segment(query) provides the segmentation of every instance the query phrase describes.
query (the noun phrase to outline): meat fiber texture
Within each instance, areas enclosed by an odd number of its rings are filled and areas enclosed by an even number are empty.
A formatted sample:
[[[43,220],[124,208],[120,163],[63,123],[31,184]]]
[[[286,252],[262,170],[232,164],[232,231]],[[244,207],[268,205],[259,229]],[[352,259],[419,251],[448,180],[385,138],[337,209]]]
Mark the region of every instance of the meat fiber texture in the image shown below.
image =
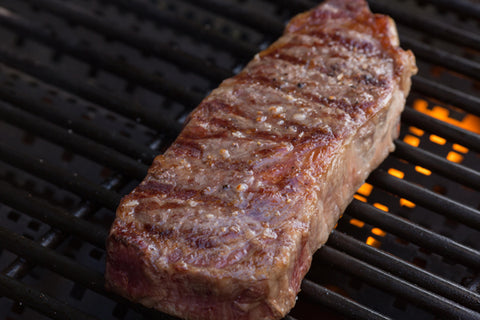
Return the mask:
[[[392,141],[398,134],[399,117],[410,87],[410,78],[416,71],[413,53],[400,49],[394,21],[386,16],[372,14],[363,0],[331,0],[292,19],[281,38],[256,56],[238,75],[226,80],[191,113],[182,132],[166,152],[155,159],[146,177],[136,189],[122,199],[107,242],[106,284],[108,288],[136,302],[187,319],[279,319],[293,307],[303,278],[309,269],[313,253],[323,245],[355,192],[371,171],[383,161],[394,147]]]

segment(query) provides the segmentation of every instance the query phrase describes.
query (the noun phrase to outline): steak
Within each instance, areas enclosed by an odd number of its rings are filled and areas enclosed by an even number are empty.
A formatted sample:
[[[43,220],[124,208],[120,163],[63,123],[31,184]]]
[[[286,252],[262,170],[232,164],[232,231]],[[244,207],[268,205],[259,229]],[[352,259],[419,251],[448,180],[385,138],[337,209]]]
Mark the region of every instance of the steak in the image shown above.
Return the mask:
[[[413,54],[400,48],[394,21],[387,16],[372,14],[364,0],[331,0],[292,19],[281,38],[259,54],[237,75],[224,81],[190,114],[181,133],[165,153],[156,157],[145,180],[121,201],[107,243],[106,285],[109,289],[144,305],[187,319],[279,319],[293,307],[303,278],[309,269],[313,253],[323,245],[355,192],[371,171],[381,163],[394,148],[392,140],[398,136],[399,120],[416,66]]]

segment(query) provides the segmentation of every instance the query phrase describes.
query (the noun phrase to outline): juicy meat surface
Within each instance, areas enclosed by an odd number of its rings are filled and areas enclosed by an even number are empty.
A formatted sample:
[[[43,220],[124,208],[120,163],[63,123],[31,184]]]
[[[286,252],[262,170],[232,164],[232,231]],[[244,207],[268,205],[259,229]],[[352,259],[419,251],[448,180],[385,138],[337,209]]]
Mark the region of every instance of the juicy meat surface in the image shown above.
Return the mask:
[[[393,148],[392,140],[397,136],[399,119],[410,87],[410,78],[416,71],[413,53],[399,49],[395,25],[389,17],[372,14],[363,0],[331,0],[292,19],[281,38],[259,54],[236,76],[226,80],[191,113],[182,132],[167,151],[156,158],[143,182],[121,201],[107,243],[106,279],[108,288],[134,301],[186,319],[279,319],[293,307],[302,279],[310,267],[312,255],[325,241],[356,190],[375,167],[379,165]]]

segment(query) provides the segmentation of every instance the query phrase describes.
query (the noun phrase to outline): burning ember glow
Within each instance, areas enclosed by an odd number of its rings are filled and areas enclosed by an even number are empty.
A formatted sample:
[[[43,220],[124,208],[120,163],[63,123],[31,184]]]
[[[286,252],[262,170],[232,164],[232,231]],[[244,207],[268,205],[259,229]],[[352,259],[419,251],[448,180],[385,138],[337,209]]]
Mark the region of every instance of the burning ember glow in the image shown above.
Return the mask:
[[[370,237],[367,238],[366,243],[367,244],[376,248],[379,248],[381,244],[381,242],[374,238],[370,236]]]
[[[470,114],[461,114],[455,117],[452,116],[452,111],[447,108],[439,106],[430,106],[426,100],[416,99],[413,104],[414,109],[427,115],[445,122],[473,132],[480,134],[480,117]],[[435,144],[449,148],[448,142],[445,138],[429,132],[425,136],[425,131],[411,125],[403,138],[404,142],[414,147],[418,147],[422,142],[422,137],[424,137],[423,143],[429,141]],[[450,161],[457,163],[461,163],[464,159],[464,155],[468,153],[469,149],[459,144],[453,143],[445,158]],[[375,227],[371,229],[371,236],[367,237],[365,243],[378,249],[381,245],[381,241],[372,236],[382,237],[386,237],[386,232]],[[366,203],[374,188],[371,184],[365,183],[357,190],[354,198]],[[399,179],[404,179],[406,173],[396,168],[387,169],[389,174]],[[416,204],[404,198],[400,198],[399,202],[400,206],[408,208],[414,208]],[[414,167],[415,171],[423,175],[428,176],[432,174],[431,170],[417,165]],[[350,219],[350,224],[359,228],[364,228],[365,222],[356,219]],[[380,203],[373,203],[373,206],[388,213],[389,209],[386,205]]]
[[[448,123],[470,131],[480,134],[480,117],[470,114],[465,114],[462,120],[458,120],[451,117],[449,110],[443,107],[437,106],[432,107],[434,108],[429,108],[427,101],[419,99],[415,100],[413,105],[414,109],[430,116]]]
[[[373,188],[373,186],[372,185],[368,183],[364,183],[357,191],[359,193],[365,196],[369,196],[370,195]]]
[[[394,168],[390,168],[388,171],[389,174],[396,177],[400,179],[403,179],[404,177],[404,172],[403,172],[399,170]]]

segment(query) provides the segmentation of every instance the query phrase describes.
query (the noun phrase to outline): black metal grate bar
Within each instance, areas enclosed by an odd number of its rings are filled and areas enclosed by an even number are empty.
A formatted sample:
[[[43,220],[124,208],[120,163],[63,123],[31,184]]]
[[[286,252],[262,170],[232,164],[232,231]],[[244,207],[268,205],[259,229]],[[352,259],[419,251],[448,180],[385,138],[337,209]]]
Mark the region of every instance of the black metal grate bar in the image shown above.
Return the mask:
[[[108,295],[104,288],[104,278],[101,273],[83,266],[76,261],[61,255],[54,250],[43,247],[34,241],[17,234],[1,226],[0,231],[1,246],[15,254],[21,256],[30,261],[43,266],[46,266],[53,271],[62,275],[88,288],[104,295]]]
[[[94,124],[90,121],[85,120],[74,117],[67,110],[53,103],[45,104],[35,98],[30,97],[29,92],[25,92],[20,96],[0,85],[0,99],[4,100],[35,115],[71,130],[72,130],[110,147],[129,156],[140,159],[145,163],[150,163],[157,153],[146,146],[139,144],[132,140],[124,137],[115,131],[106,130]]]
[[[0,101],[0,115],[4,121],[21,127],[65,148],[76,152],[92,160],[119,171],[131,177],[141,180],[146,174],[148,167],[120,153],[91,140],[83,137],[47,121],[32,115],[21,110],[4,102]]]
[[[415,85],[414,89],[423,91],[436,96],[440,95],[448,101],[452,102],[457,105],[462,107],[466,110],[478,115],[480,112],[478,107],[480,99],[476,97],[470,96],[462,92],[448,88],[429,80],[419,77],[414,78]],[[479,72],[477,70],[478,65],[471,66],[469,61],[456,56],[450,57],[449,55],[448,59],[441,59],[445,61],[457,61],[454,59],[466,60],[458,65],[466,72],[471,72],[470,76],[478,76]],[[201,95],[196,95],[196,97],[190,96],[191,93],[187,93],[187,100],[191,103],[196,105],[201,99]],[[431,48],[413,40],[413,43],[423,48],[415,48],[415,50],[424,48],[426,50],[431,50]],[[184,95],[174,93],[175,99],[179,100],[183,103],[186,103],[183,99]],[[153,86],[158,89],[157,85],[152,85],[147,76],[142,83],[148,86]],[[227,77],[231,75],[227,70],[223,70],[223,76]],[[164,90],[171,92],[171,88],[168,85]],[[438,53],[433,56],[437,57]],[[159,86],[163,88],[163,84]],[[433,52],[429,52],[431,55]]]
[[[0,274],[0,293],[11,298],[12,300],[21,301],[44,314],[54,319],[62,320],[66,319],[77,320],[97,320],[99,319],[84,313],[42,292],[27,286],[20,282],[2,274]]]
[[[384,13],[394,17],[395,21],[405,25],[413,29],[422,31],[456,44],[469,47],[475,49],[480,50],[480,35],[465,29],[461,29],[449,24],[444,23],[424,15],[420,17],[412,12],[406,12],[393,6],[388,4],[389,3],[376,0],[368,0],[368,2],[372,11]]]
[[[426,115],[412,108],[406,107],[402,115],[402,121],[419,128],[422,128],[430,132],[435,133],[442,137],[455,142],[461,144],[478,152],[480,152],[480,136],[474,133]]]
[[[342,251],[358,259],[380,268],[386,271],[420,286],[426,289],[459,303],[476,311],[480,311],[480,295],[465,288],[453,282],[444,279],[437,276],[418,267],[408,263],[390,254],[384,252],[346,235],[336,230],[334,230],[330,236],[327,245]]]
[[[414,286],[397,277],[402,277],[433,292],[478,311],[479,307],[478,295],[472,294],[466,289],[397,259],[335,231],[329,243],[318,255],[331,255],[337,265],[379,287],[407,298],[442,315],[473,317],[478,318],[478,314],[446,299]],[[409,240],[414,243],[474,268],[480,268],[480,256],[479,252],[392,215],[355,200],[348,210],[351,215]],[[18,69],[73,92],[89,100],[130,117],[141,117],[149,126],[161,131],[165,128],[173,137],[180,127],[172,120],[148,110],[138,111],[138,107],[85,83],[77,83],[47,67],[38,64],[31,60],[15,57],[12,53],[0,48],[0,60],[15,62]],[[154,38],[142,37],[134,39],[135,34],[122,27],[113,27],[81,9],[60,1],[40,0],[56,15],[100,31],[107,36],[124,42],[132,46],[158,55],[177,64],[181,68],[188,68],[211,79],[228,77],[231,72],[218,67],[219,73],[208,76],[204,66],[195,66],[200,60],[173,48],[145,49],[146,43],[163,45]],[[49,166],[0,143],[0,159],[80,195],[114,210],[120,197],[114,192],[56,168],[53,172]],[[421,205],[479,228],[480,224],[480,212],[401,180],[392,177],[381,171],[376,171],[371,178],[375,185],[410,199]],[[86,278],[76,281],[75,269],[69,269],[69,264],[79,264],[72,261],[51,267],[51,257],[65,259],[52,250],[43,257],[46,249],[28,239],[21,239],[0,227],[0,239],[5,235],[8,239],[0,243],[18,254],[45,266],[64,276],[104,295],[103,276],[87,268]],[[113,58],[92,50],[82,60],[99,65],[106,70],[112,71],[186,105],[196,105],[201,99],[201,94],[183,90],[176,93],[168,91],[177,85],[127,65],[112,64],[108,60]],[[21,203],[25,193],[20,192],[17,196],[3,201],[64,231],[70,232],[101,247],[107,231],[99,229],[97,235],[85,235],[72,224],[78,223],[64,211],[50,205],[44,206],[40,199],[30,198],[30,202]],[[409,161],[416,161],[452,179],[462,179],[467,186],[479,188],[479,173],[463,166],[451,163],[432,154],[397,141],[396,155]],[[301,285],[304,295],[351,318],[374,319],[387,319],[374,311],[307,280]],[[403,117],[406,122],[431,131],[478,151],[480,147],[480,137],[424,115],[408,107]],[[415,77],[413,89],[442,99],[475,114],[480,115],[480,98],[455,90],[421,77]],[[10,116],[4,120],[29,129],[63,145],[76,142],[55,135],[66,131],[44,121],[20,111],[11,114],[11,106],[0,102],[0,114]],[[208,10],[254,22],[251,26],[271,35],[282,31],[284,25],[276,19],[265,20],[262,14],[251,15],[251,11],[228,6],[212,0],[201,0]],[[53,33],[38,33],[33,24],[20,17],[13,16],[13,22],[29,27],[22,32],[59,50],[79,56],[86,52],[77,43],[64,40],[59,44]],[[153,5],[145,1],[108,0],[120,8],[134,8],[139,15],[148,15],[153,21],[160,15],[174,19],[178,16],[156,10]],[[448,63],[438,63],[478,79],[479,64],[442,51]],[[224,36],[214,30],[192,30],[193,23],[183,26],[179,21],[154,21],[160,24],[174,25],[177,29],[211,35],[210,42],[219,47],[231,45],[219,40]],[[236,52],[229,47],[224,49],[244,57],[257,52],[256,48],[241,41],[227,40],[241,49]],[[115,168],[123,172],[129,168],[138,172],[133,176],[144,177],[146,167],[133,162],[117,162]],[[105,163],[107,148],[98,146],[105,154],[99,158],[81,140],[77,151],[82,154],[91,154],[93,159]],[[103,140],[97,140],[122,152],[126,152],[119,139],[113,137]],[[439,52],[408,37],[406,42],[420,47],[422,56]],[[35,105],[26,99],[22,108],[43,118],[40,104]],[[18,191],[12,187],[0,182],[0,200]],[[7,271],[9,275],[22,275],[20,257]],[[67,117],[56,117],[52,111],[44,118],[61,126]],[[84,136],[95,137],[89,134],[86,123],[78,123],[78,127]],[[139,157],[146,153],[145,148],[133,149],[132,154]],[[427,193],[423,203],[414,199],[420,192]],[[17,105],[7,94],[0,91],[0,96],[11,103]],[[348,253],[351,257],[332,249],[331,245]],[[456,42],[472,41],[472,37],[464,37]],[[0,10],[0,20],[4,18],[5,10]],[[355,259],[364,259],[374,267]],[[198,1],[184,0],[197,5]],[[88,227],[89,222],[83,222],[84,227]],[[18,246],[17,241],[27,241]],[[14,30],[19,31],[18,26],[12,26]],[[39,3],[29,0],[34,6]],[[34,65],[34,71],[27,64]],[[74,128],[72,123],[66,128]],[[35,255],[31,257],[32,247]],[[103,281],[96,284],[95,279]],[[154,154],[149,150],[150,158]],[[177,53],[179,57],[170,56]],[[292,320],[289,315],[285,319]]]
[[[220,1],[210,0],[184,0],[184,1],[203,8],[211,12],[219,14],[233,20],[269,35],[273,35],[276,36],[282,33],[284,27],[284,23],[277,19],[246,9],[237,5],[234,5]]]
[[[9,276],[17,278],[23,277],[32,266],[31,264],[26,262],[22,259],[18,258],[8,267],[6,272]],[[63,231],[51,230],[42,236],[41,245],[50,248],[54,248],[60,244],[65,237],[65,233]],[[88,217],[90,213],[96,210],[92,203],[87,201],[79,205],[79,207],[72,212],[71,216],[78,218],[84,218]],[[107,190],[111,190],[117,188],[123,183],[121,179],[117,177],[112,177],[100,186]],[[90,237],[95,237],[91,240],[96,242],[100,247],[104,247],[104,242],[106,238],[106,234],[103,234],[103,240],[99,234],[106,231],[96,231],[96,229],[92,229],[92,234],[89,234]],[[39,213],[35,212],[40,207],[31,207],[30,204],[22,203],[19,198],[20,205],[24,209],[26,213],[35,216],[42,215],[43,210]],[[60,220],[60,223],[65,223],[66,227],[61,230],[78,229],[78,226],[71,225],[73,220]],[[157,150],[161,141],[159,140],[154,140],[149,146],[151,150]],[[104,194],[99,193],[96,198],[94,193],[92,200],[95,202],[102,203]],[[115,192],[111,191],[112,198],[120,199],[120,195],[116,194]],[[84,232],[91,229],[80,230],[78,232]],[[33,197],[28,197],[33,201]],[[42,208],[49,206],[40,206]]]
[[[48,261],[48,260],[47,259],[47,261]]]
[[[265,15],[241,7],[223,3],[215,0],[183,0],[191,3],[206,9],[253,28],[264,32],[269,35],[279,36],[283,31],[285,25],[277,19],[272,19]],[[403,34],[402,37],[402,42],[414,49],[416,56],[425,59],[425,61],[433,61],[438,64],[446,67],[474,78],[475,79],[480,79],[480,64],[470,60],[465,59],[455,54],[447,52],[439,48],[435,48],[430,45],[423,44]]]
[[[41,254],[38,256],[44,257],[46,258],[45,263],[47,264],[52,263],[52,259],[45,255]],[[63,267],[60,269],[65,270],[73,270],[70,268],[65,268]],[[370,319],[370,317],[365,317],[365,319]],[[31,248],[27,251],[30,252],[31,252]],[[330,302],[325,302],[324,300],[324,303],[332,303]],[[326,300],[332,299],[330,298]],[[55,264],[57,264],[56,261]]]
[[[401,44],[408,49],[410,49],[414,52],[416,57],[419,57],[430,63],[441,65],[449,69],[478,80],[480,79],[480,64],[474,61],[461,57],[457,55],[430,45],[428,45],[412,38],[404,36],[400,36]]]
[[[412,90],[421,92],[425,94],[433,96],[452,104],[469,112],[478,116],[480,116],[480,98],[452,88],[417,75],[412,80],[414,85]],[[227,9],[228,17],[234,20],[238,19],[240,23],[250,24],[253,21],[245,17],[241,19],[242,15],[236,15],[232,13],[230,9]],[[193,4],[201,6],[207,9],[211,9],[208,5],[212,2],[217,2],[213,0],[201,0],[196,2]],[[219,14],[225,13],[222,10],[226,5],[220,5],[219,7],[215,7]],[[280,28],[275,34],[280,34],[283,29],[283,26],[280,27],[277,22],[277,28]],[[249,12],[249,14],[254,15],[257,13]],[[192,3],[194,2],[191,0],[185,0]],[[235,8],[239,10],[246,10],[239,8]],[[464,59],[457,56],[454,56],[460,59]],[[426,60],[431,60],[428,56]],[[468,71],[468,67],[463,66]],[[246,12],[244,15],[249,16]],[[261,19],[257,17],[253,19]],[[475,74],[476,78],[479,74]]]
[[[56,86],[86,99],[110,110],[134,119],[140,119],[142,123],[162,132],[170,136],[176,135],[179,131],[180,126],[176,121],[165,116],[165,114],[156,113],[148,109],[134,101],[128,101],[112,95],[107,91],[100,89],[94,85],[87,82],[80,82],[71,77],[62,74],[48,66],[40,64],[32,60],[23,57],[19,57],[14,53],[9,51],[4,48],[0,48],[0,61],[10,66]]]
[[[449,161],[444,158],[431,153],[419,148],[414,147],[400,140],[395,141],[396,148],[394,152],[394,155],[413,163],[418,164],[435,172],[439,173],[448,178],[469,187],[480,190],[480,173],[459,164]]]
[[[460,45],[468,46],[475,49],[480,49],[480,39],[479,35],[464,29],[461,29],[456,27],[425,16],[419,16],[412,11],[406,12],[386,2],[375,0],[367,0],[370,8],[374,12],[383,13],[393,17],[396,22],[403,24],[418,31],[419,30]],[[286,8],[293,13],[301,12],[311,8],[318,3],[316,2],[305,0],[284,0],[280,2],[283,8]],[[268,0],[271,2],[276,2],[272,0]]]
[[[106,62],[103,66],[126,75],[130,74],[140,83],[149,88],[155,89],[182,103],[187,104],[195,105],[199,103],[201,99],[201,95],[187,90],[182,94],[177,91],[178,85],[171,85],[167,82],[163,81],[157,81],[158,77],[145,74],[139,70],[123,66],[119,66],[119,63],[113,63],[108,59],[94,52],[92,53],[96,60]],[[452,89],[443,86],[417,76],[414,84],[421,83],[420,90],[435,95],[447,96],[447,100],[475,114],[480,114],[478,106],[480,99]],[[447,60],[444,56],[442,61],[453,61],[451,67],[460,72],[468,72],[470,76],[477,77],[480,73],[480,65],[460,57],[444,52],[440,54],[449,55]],[[9,22],[15,24],[16,27],[23,29],[27,28],[29,33],[38,33],[37,28],[33,28],[28,26],[22,26],[26,23],[18,23],[17,19],[11,19],[10,15],[7,17]],[[417,41],[413,40],[409,43],[419,47],[414,50],[423,51],[434,50],[431,47],[424,45]],[[41,38],[50,41],[52,45],[60,43],[47,35]],[[77,56],[82,60],[85,56],[84,48],[80,48],[80,52],[76,52]],[[227,70],[222,68],[222,77],[227,77],[233,75]],[[438,51],[433,56],[439,56]],[[472,107],[471,100],[475,101]],[[417,84],[413,89],[418,89]],[[458,99],[458,95],[463,96]],[[431,51],[427,54],[433,54]],[[222,9],[225,6],[221,5]]]
[[[159,319],[172,319],[174,318],[148,309],[132,303],[118,296],[111,294],[105,290],[103,285],[104,281],[102,274],[91,270],[66,257],[60,255],[54,251],[43,247],[33,241],[12,232],[0,226],[0,241],[1,246],[18,255],[22,256],[36,264],[47,267],[53,271],[84,286],[96,292],[134,308],[143,313],[152,313]],[[345,298],[327,289],[317,285],[308,280],[303,280],[302,289],[306,295],[318,302],[330,307],[337,305],[343,305],[343,314],[357,314],[360,319],[387,319],[375,312],[367,308]],[[319,291],[323,294],[316,295]]]
[[[16,238],[8,241],[2,239],[2,245],[6,246],[11,251],[26,257],[31,261],[33,260],[36,264],[47,266],[52,269],[52,266],[55,266],[54,271],[59,273],[64,276],[84,285],[95,291],[102,293],[99,288],[92,287],[92,284],[96,284],[97,282],[93,281],[91,273],[86,275],[85,279],[79,279],[73,275],[85,275],[85,272],[62,261],[67,258],[62,258],[58,259],[58,255],[49,251],[47,255],[44,250],[37,244],[27,239],[20,239],[25,243],[18,245],[22,242]],[[321,287],[314,289],[323,291],[326,290],[331,293],[328,295],[324,295],[319,298],[314,296],[318,302],[328,306],[333,303],[340,303],[349,305],[343,312],[360,312],[356,309],[360,308],[361,312],[366,314],[365,317],[361,317],[361,319],[372,319],[372,311],[363,307],[340,296],[338,297],[332,296],[333,292],[331,292],[327,289]],[[77,227],[67,224],[76,223],[72,220],[68,221],[68,219],[61,222],[68,225],[62,229],[66,231]],[[30,212],[31,208],[26,204],[26,209]],[[102,237],[100,235],[96,242],[100,242]],[[83,232],[90,229],[82,227]],[[106,231],[102,230],[104,240]],[[23,198],[20,196],[19,201]],[[4,196],[8,196],[7,192]],[[100,243],[96,244],[102,246]]]
[[[5,26],[22,33],[26,36],[32,37],[62,52],[65,52],[80,60],[99,67],[110,72],[114,73],[155,92],[159,92],[168,97],[179,101],[188,106],[192,104],[195,105],[200,101],[203,95],[197,92],[184,88],[180,85],[173,84],[161,77],[157,75],[149,73],[115,57],[108,55],[93,48],[88,48],[83,44],[56,37],[51,32],[45,32],[45,29],[30,22],[4,9],[0,11],[0,23]]]
[[[12,277],[19,278],[23,277],[33,265],[18,257],[5,271],[6,274]],[[55,230],[50,230],[42,236],[40,243],[43,247],[54,248],[58,246],[66,236],[64,232]],[[89,214],[98,209],[93,204],[87,201],[80,204],[78,208],[73,211],[71,215],[77,218],[85,218],[89,216]],[[108,190],[112,190],[119,187],[123,183],[121,178],[113,177],[100,186]],[[154,140],[149,146],[151,150],[157,150],[161,141],[159,140]],[[35,216],[30,212],[37,209],[34,207],[32,208],[27,205],[25,207],[26,213]],[[94,242],[101,242],[101,247],[103,247],[106,236],[103,237],[103,241],[95,236]],[[93,198],[93,200],[101,204],[103,195],[100,193],[97,198]],[[73,229],[77,228],[76,226],[68,225],[66,229]],[[111,194],[120,200],[120,196],[112,192]],[[66,224],[70,224],[70,221],[65,221]]]
[[[405,239],[440,255],[449,258],[480,271],[480,252],[471,248],[465,246],[453,240],[426,229],[400,217],[385,212],[358,200],[354,199],[347,209],[346,213],[356,218],[372,225],[375,225],[382,229]]]
[[[105,0],[107,2],[124,10],[133,12],[143,19],[149,19],[157,24],[166,26],[170,29],[176,29],[188,35],[193,35],[203,42],[209,43],[217,47],[222,50],[238,55],[244,59],[253,57],[258,51],[257,47],[249,43],[241,41],[222,34],[211,28],[204,25],[195,23],[180,16],[161,10],[155,5],[148,1],[142,0]]]
[[[425,94],[425,95],[437,98],[440,100],[453,105],[477,116],[480,116],[480,97],[472,95],[467,93],[447,86],[419,76],[413,76],[412,81],[413,85],[412,90],[418,92]]]
[[[5,274],[14,278],[22,278],[30,270],[33,265],[20,258],[18,258],[10,264],[4,271]],[[49,248],[54,248],[61,244],[66,235],[65,233],[53,229],[43,234],[39,243],[39,245]],[[71,213],[71,215],[80,218],[86,218],[99,208],[88,201],[84,201],[75,209]],[[108,190],[117,188],[123,183],[121,179],[117,177],[113,177],[101,185]]]
[[[98,18],[81,8],[70,3],[50,0],[38,0],[33,1],[29,0],[29,2],[60,17],[64,18],[65,20],[79,24],[101,33],[107,37],[121,41],[149,53],[165,59],[176,64],[181,68],[204,76],[215,81],[220,81],[229,76],[225,69],[219,68],[212,63],[194,56],[185,53],[171,45],[159,41],[158,38],[139,33],[133,32],[126,28],[116,25],[115,26],[102,19]]]
[[[403,197],[415,203],[425,207],[445,216],[463,223],[480,231],[480,213],[479,211],[451,199],[402,179],[393,176],[382,170],[374,170],[366,181],[399,196]]]
[[[314,260],[321,259],[323,263],[327,263],[338,267],[348,273],[361,278],[379,288],[393,293],[406,299],[417,305],[442,316],[449,318],[455,318],[472,319],[479,318],[480,314],[442,297],[427,291],[379,269],[328,246],[325,246],[315,254]]]
[[[310,280],[304,279],[301,286],[301,294],[309,298],[346,316],[353,319],[374,320],[388,320],[389,318],[371,309],[364,306],[341,295],[322,286],[321,286]]]
[[[16,167],[31,173],[56,185],[77,194],[82,197],[99,203],[112,211],[115,210],[120,200],[119,195],[87,180],[76,173],[46,164],[43,159],[35,158],[20,152],[0,141],[0,160],[4,161]]]
[[[60,207],[53,206],[46,201],[34,196],[23,190],[12,186],[3,181],[0,181],[0,198],[3,203],[42,221],[64,232],[75,235],[101,248],[105,246],[105,240],[108,234],[108,231],[97,225],[80,218],[76,217]]]
[[[76,261],[61,255],[53,250],[43,247],[35,242],[12,232],[0,226],[0,245],[10,251],[36,264],[46,267],[68,279],[69,279],[91,290],[111,299],[128,306],[139,312],[156,319],[177,319],[159,312],[154,311],[133,303],[117,295],[111,293],[105,290],[104,285],[105,281],[102,273],[93,270],[81,265]]]
[[[422,2],[426,2],[436,6],[442,8],[446,9],[450,11],[454,11],[462,15],[462,16],[466,16],[474,18],[480,20],[480,7],[477,2],[473,1],[465,0],[458,0],[454,1],[446,0],[422,0]]]

